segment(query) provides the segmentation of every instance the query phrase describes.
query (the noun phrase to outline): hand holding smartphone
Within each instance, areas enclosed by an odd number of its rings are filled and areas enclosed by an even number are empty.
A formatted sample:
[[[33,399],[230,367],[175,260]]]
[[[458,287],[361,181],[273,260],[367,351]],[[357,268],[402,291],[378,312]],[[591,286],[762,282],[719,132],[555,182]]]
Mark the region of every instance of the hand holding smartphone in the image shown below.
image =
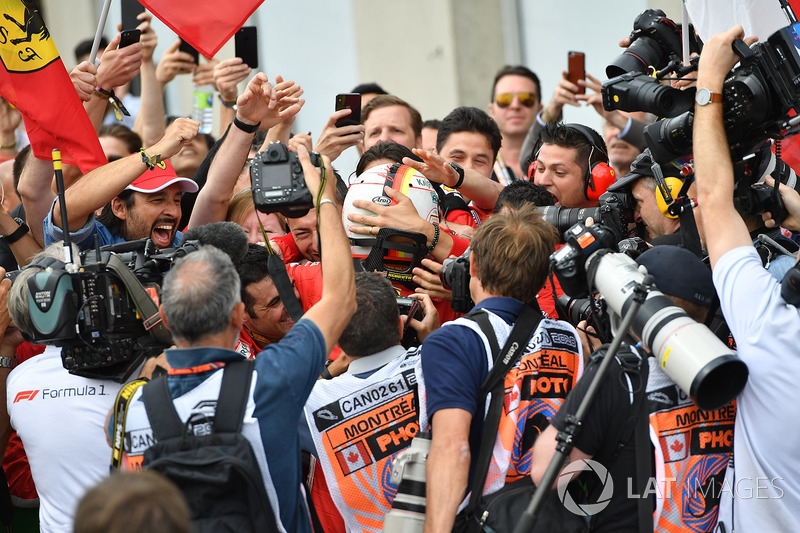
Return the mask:
[[[578,80],[585,80],[585,55],[583,52],[571,51],[568,54],[568,71],[567,80],[579,87],[578,94],[585,94],[585,87],[578,84]]]
[[[195,64],[199,64],[199,52],[195,49],[189,44],[182,40],[181,39],[181,43],[179,47],[179,51],[189,53],[193,58]]]
[[[258,69],[257,27],[253,26],[246,26],[239,29],[235,35],[235,56],[241,58],[244,63],[254,69]]]
[[[141,30],[137,29],[131,30],[122,30],[121,35],[120,42],[118,46],[118,50],[124,48],[140,41],[141,34]]]
[[[335,110],[338,111],[342,109],[351,109],[351,114],[341,119],[337,120],[336,127],[340,127],[353,125],[357,125],[361,123],[361,95],[356,93],[344,93],[336,95],[336,101]]]

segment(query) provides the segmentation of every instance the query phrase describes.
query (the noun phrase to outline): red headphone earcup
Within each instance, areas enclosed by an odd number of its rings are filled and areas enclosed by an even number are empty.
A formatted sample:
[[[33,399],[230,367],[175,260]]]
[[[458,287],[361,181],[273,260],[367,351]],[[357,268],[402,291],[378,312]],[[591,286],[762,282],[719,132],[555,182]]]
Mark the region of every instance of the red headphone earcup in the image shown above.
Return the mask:
[[[611,166],[604,162],[598,162],[592,165],[590,182],[587,184],[586,195],[589,200],[598,201],[601,195],[605,193],[610,186],[616,182],[616,173]]]

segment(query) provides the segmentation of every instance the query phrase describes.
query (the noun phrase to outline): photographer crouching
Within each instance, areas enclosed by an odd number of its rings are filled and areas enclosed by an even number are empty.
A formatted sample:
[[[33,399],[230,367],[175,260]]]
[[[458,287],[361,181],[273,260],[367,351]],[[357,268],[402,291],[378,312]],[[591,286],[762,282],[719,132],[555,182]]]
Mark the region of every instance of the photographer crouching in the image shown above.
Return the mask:
[[[781,293],[781,285],[764,269],[745,225],[733,204],[734,187],[733,166],[723,121],[722,89],[726,76],[739,59],[731,45],[744,37],[743,28],[737,25],[726,32],[713,36],[706,44],[701,55],[697,79],[698,95],[694,121],[694,152],[698,202],[715,285],[723,313],[738,346],[738,355],[748,365],[750,377],[738,400],[734,438],[734,465],[727,470],[720,508],[721,531],[789,531],[795,529],[800,510],[800,467],[796,445],[800,438],[800,428],[791,422],[793,409],[789,400],[796,390],[795,376],[800,375],[800,352],[797,339],[800,317],[797,306],[788,305]],[[711,95],[701,103],[701,94]],[[744,41],[750,45],[755,39],[749,38]]]

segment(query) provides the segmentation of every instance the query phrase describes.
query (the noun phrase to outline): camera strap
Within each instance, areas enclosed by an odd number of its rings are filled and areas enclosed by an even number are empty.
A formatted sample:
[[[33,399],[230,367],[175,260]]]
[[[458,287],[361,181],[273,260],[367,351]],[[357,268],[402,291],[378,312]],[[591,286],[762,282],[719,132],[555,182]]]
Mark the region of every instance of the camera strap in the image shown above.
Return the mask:
[[[126,384],[120,389],[115,402],[113,413],[113,421],[112,426],[114,433],[112,436],[112,456],[110,468],[111,471],[119,471],[121,466],[124,442],[124,434],[129,404],[137,389],[150,381],[146,378],[139,378]]]
[[[126,266],[119,257],[115,255],[110,255],[107,265],[107,269],[114,274],[121,280],[134,303],[136,308],[143,318],[143,324],[145,328],[156,341],[168,346],[173,344],[171,334],[163,323],[158,312],[158,307],[135,276]]]
[[[270,254],[267,263],[268,269],[271,279],[288,314],[295,323],[301,319],[304,313],[302,306],[296,295],[284,263],[282,259],[275,254]]]
[[[679,215],[680,225],[680,233],[682,241],[682,245],[697,256],[702,258],[703,254],[698,231],[694,216],[692,204],[690,199],[683,197],[681,208]]]
[[[267,266],[270,277],[287,312],[290,317],[296,324],[304,314],[302,306],[295,293],[284,262],[273,250],[260,217],[256,217],[267,250],[269,254],[267,262]]]
[[[490,343],[494,364],[481,386],[479,397],[485,397],[490,391],[492,395],[485,420],[468,506],[468,512],[475,512],[478,508],[485,484],[499,427],[504,399],[504,379],[509,369],[513,367],[524,352],[524,348],[536,330],[543,316],[536,302],[526,304],[514,325],[504,346],[500,350],[496,335],[486,312],[482,310],[469,313],[464,317],[477,323]]]

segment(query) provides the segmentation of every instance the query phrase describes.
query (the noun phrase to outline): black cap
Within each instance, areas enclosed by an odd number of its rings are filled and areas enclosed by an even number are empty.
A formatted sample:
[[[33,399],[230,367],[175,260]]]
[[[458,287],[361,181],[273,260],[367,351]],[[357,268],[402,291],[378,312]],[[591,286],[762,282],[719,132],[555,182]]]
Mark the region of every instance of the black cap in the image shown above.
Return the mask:
[[[631,165],[630,172],[624,176],[617,179],[615,183],[608,188],[608,191],[621,191],[632,186],[634,181],[643,177],[653,177],[652,164],[653,164],[649,148],[638,155]],[[662,172],[665,177],[672,176],[682,178],[680,170],[672,165],[661,165]]]
[[[637,263],[646,267],[649,274],[653,276],[658,290],[665,294],[681,298],[705,307],[710,307],[714,296],[714,289],[711,270],[695,255],[686,249],[678,246],[664,245],[651,248],[637,257]]]

